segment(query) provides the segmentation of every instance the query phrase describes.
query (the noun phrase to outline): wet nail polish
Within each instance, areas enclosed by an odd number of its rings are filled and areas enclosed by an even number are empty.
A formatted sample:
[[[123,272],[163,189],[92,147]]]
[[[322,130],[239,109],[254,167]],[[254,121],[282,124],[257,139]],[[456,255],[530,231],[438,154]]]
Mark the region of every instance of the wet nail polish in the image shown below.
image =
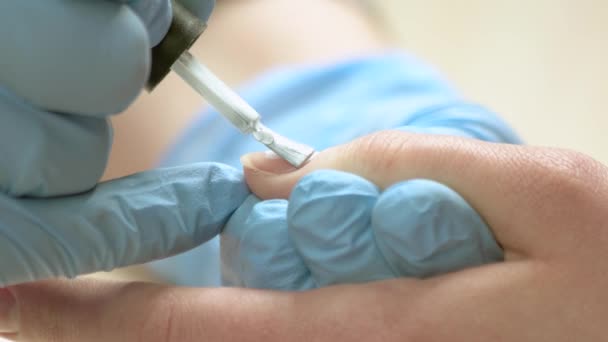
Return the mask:
[[[284,174],[296,171],[298,169],[293,166],[274,153],[272,152],[257,152],[246,155],[241,158],[241,162],[244,167],[254,170],[263,172],[263,173],[275,175]]]

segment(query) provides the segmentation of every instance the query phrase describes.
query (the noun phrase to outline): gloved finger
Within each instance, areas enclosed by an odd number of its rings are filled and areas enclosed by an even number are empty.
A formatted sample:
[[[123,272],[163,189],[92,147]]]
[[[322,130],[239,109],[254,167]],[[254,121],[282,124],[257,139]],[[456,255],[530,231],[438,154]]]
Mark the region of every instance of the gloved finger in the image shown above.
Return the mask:
[[[400,276],[426,277],[503,260],[503,254],[488,227],[479,216],[460,195],[442,184],[427,180],[412,180],[393,185],[381,194],[372,213],[372,224],[375,240],[385,259],[393,270]]]
[[[12,196],[20,196],[24,195],[40,197],[79,193],[91,189],[103,174],[108,158],[111,145],[111,128],[106,119],[73,115],[49,113],[38,109],[20,100],[15,96],[0,88],[0,192],[6,193]]]
[[[226,285],[254,288],[285,290],[305,290],[315,288],[316,286],[310,272],[290,240],[287,228],[287,210],[288,204],[286,200],[273,200],[261,202],[252,194],[230,220],[222,233],[221,246],[223,272]]]
[[[2,66],[0,70],[0,84],[35,106],[52,111],[78,114],[101,115],[120,112],[129,105],[139,93],[147,79],[150,65],[150,44],[147,31],[140,18],[128,6],[110,1],[23,0],[23,1],[0,1],[0,45],[2,49]]]
[[[124,3],[128,3],[131,8],[136,12],[147,28],[150,46],[155,46],[164,38],[170,26],[172,19],[171,0],[137,0],[133,1],[129,0],[115,0]]]
[[[379,194],[377,187],[359,176],[337,171],[321,170],[306,176],[296,185],[290,198],[288,214],[289,236],[310,270],[319,286],[342,283],[364,282],[390,278],[395,276],[378,249],[371,228],[371,214]]]
[[[234,169],[220,164],[202,164],[185,166],[151,171],[100,184],[95,190],[81,195],[48,199],[16,199],[0,195],[0,207],[3,213],[0,220],[0,286],[59,276],[73,277],[77,275],[145,262],[175,254],[197,246],[217,235],[229,217],[249,194],[241,173]]]

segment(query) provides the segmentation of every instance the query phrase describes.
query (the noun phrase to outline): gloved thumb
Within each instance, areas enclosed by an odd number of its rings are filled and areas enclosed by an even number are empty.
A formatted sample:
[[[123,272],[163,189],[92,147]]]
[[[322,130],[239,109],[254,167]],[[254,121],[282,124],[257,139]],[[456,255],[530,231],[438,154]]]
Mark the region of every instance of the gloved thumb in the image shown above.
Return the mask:
[[[251,190],[261,198],[288,198],[294,185],[306,174],[318,169],[333,169],[353,173],[368,179],[382,189],[398,182],[413,179],[429,179],[445,185],[459,193],[480,215],[493,230],[497,239],[508,252],[510,247],[517,246],[517,252],[533,251],[540,253],[552,251],[561,243],[557,241],[551,246],[543,242],[549,234],[554,237],[557,233],[529,227],[551,227],[553,222],[563,227],[566,221],[577,227],[580,222],[572,222],[581,215],[571,215],[567,212],[555,212],[554,208],[562,206],[565,199],[577,198],[581,211],[597,210],[597,205],[587,193],[581,193],[581,183],[588,184],[589,195],[594,193],[598,183],[598,163],[578,153],[562,150],[490,143],[464,138],[446,136],[415,134],[396,130],[378,132],[321,152],[304,167],[296,170],[281,160],[263,153],[247,155],[242,158],[247,182]],[[569,239],[569,233],[554,239]]]
[[[100,184],[93,190],[77,195],[50,198],[14,198],[0,194],[0,277],[0,287],[54,277],[70,277],[119,267],[147,262],[177,254],[198,246],[216,236],[234,211],[240,206],[249,194],[240,172],[226,165],[211,163],[200,163],[144,172]]]

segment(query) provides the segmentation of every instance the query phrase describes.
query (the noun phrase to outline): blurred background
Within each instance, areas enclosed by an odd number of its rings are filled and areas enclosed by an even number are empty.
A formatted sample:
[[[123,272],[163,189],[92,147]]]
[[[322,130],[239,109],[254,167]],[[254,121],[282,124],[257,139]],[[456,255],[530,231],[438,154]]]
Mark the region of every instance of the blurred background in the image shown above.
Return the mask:
[[[470,99],[490,107],[509,121],[529,144],[565,147],[588,153],[608,165],[608,1],[598,0],[376,0],[389,28],[394,32],[401,45],[439,67]]]

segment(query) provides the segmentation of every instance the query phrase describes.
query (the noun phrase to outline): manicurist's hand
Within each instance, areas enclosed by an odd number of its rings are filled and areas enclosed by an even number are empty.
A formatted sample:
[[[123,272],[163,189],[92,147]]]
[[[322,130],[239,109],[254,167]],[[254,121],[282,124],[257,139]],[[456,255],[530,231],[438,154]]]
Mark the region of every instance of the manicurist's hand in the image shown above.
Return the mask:
[[[98,185],[109,155],[112,137],[109,116],[125,109],[138,94],[148,78],[151,48],[161,40],[169,27],[172,15],[170,0],[126,1],[23,0],[0,2],[0,43],[3,47],[0,59],[0,287],[54,277],[73,276],[161,258],[195,247],[216,235],[234,210],[243,202],[248,194],[241,171],[217,164],[200,164],[153,171]],[[214,1],[188,1],[189,8],[205,20],[210,14]]]

